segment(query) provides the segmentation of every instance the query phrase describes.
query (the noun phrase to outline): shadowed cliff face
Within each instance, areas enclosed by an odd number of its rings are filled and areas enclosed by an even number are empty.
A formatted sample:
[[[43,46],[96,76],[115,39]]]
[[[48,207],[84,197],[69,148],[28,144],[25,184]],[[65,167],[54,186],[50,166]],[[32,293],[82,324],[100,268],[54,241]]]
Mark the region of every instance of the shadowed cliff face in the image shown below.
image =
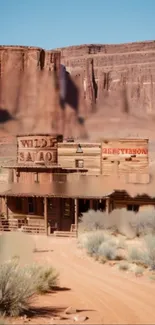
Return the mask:
[[[61,53],[58,51],[46,51],[40,48],[22,47],[8,47],[0,47],[0,128],[14,134],[22,132],[55,132],[62,133],[67,136],[74,135],[72,131],[76,129],[77,134],[82,134],[84,127],[83,123],[81,128],[81,120],[79,107],[80,91],[79,85],[74,80],[67,71],[66,74],[66,84],[67,86],[65,102],[65,109],[61,108],[59,95],[60,91],[59,73],[60,67],[60,59]]]
[[[8,124],[16,129],[16,127],[21,128],[27,132],[37,129],[45,128],[51,130],[51,120],[54,116],[57,104],[56,99],[56,95],[54,81],[54,65],[58,65],[60,62],[60,53],[52,51],[48,52],[38,48],[16,47],[0,47],[0,123],[1,125],[4,121],[6,125],[8,121],[14,120],[14,124]],[[4,109],[6,113],[4,115]]]

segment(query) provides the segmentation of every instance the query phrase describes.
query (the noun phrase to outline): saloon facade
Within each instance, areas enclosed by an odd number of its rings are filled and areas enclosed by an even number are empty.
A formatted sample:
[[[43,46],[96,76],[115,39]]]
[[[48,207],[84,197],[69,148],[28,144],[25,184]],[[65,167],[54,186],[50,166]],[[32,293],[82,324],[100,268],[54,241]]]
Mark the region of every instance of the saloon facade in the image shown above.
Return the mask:
[[[109,212],[116,208],[126,207],[129,210],[138,211],[139,207],[150,204],[155,205],[154,197],[146,195],[149,190],[150,184],[150,178],[148,168],[148,139],[105,139],[100,143],[78,143],[70,140],[66,141],[59,135],[41,134],[35,135],[31,134],[17,136],[17,160],[14,164],[2,166],[9,169],[11,181],[5,185],[5,189],[1,189],[0,195],[1,199],[1,211],[2,213],[0,230],[21,228],[22,231],[50,233],[60,234],[77,233],[78,220],[82,213],[88,211],[89,209],[100,210]],[[135,190],[141,194],[137,196]]]

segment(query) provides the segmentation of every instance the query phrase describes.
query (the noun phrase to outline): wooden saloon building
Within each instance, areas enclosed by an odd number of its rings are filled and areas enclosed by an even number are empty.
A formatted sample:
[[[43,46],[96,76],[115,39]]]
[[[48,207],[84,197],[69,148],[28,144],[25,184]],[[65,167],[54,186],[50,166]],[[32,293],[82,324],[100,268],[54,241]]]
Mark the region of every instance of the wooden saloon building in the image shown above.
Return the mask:
[[[11,179],[8,183],[1,186],[0,199],[1,197],[1,209],[0,230],[6,230],[19,228],[23,231],[28,232],[40,232],[48,234],[54,233],[57,235],[64,234],[73,234],[77,233],[78,221],[79,216],[90,209],[106,211],[109,212],[116,208],[126,207],[129,210],[138,211],[139,207],[150,204],[155,206],[155,196],[152,189],[154,188],[150,179],[148,168],[148,139],[105,139],[100,143],[79,143],[72,141],[65,141],[62,136],[58,135],[43,134],[33,135],[17,135],[17,161],[13,164],[2,166],[9,169]]]

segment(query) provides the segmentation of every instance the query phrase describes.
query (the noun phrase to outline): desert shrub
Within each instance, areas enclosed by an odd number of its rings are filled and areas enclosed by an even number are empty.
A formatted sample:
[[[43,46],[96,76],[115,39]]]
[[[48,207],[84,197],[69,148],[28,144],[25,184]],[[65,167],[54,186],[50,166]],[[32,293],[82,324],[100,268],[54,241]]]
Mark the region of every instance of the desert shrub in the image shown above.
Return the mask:
[[[137,248],[134,247],[130,249],[129,252],[128,257],[130,261],[136,264],[141,265],[148,265],[149,263],[149,259],[147,251],[143,250],[143,251]]]
[[[129,268],[129,264],[126,262],[121,262],[119,265],[119,269],[123,271],[127,271]]]
[[[145,235],[149,233],[155,234],[155,210],[149,207],[147,210],[140,211],[136,213],[132,211],[127,211],[126,208],[118,209],[113,210],[109,215],[105,212],[89,210],[87,213],[84,213],[80,220],[79,231],[90,231],[102,229],[107,229],[126,236],[127,238],[131,239],[137,236]]]
[[[15,258],[11,260],[0,265],[0,313],[5,314],[11,316],[17,316],[29,310],[29,304],[34,294],[39,293],[45,293],[51,291],[53,287],[55,287],[58,283],[58,273],[51,267],[43,266],[35,264],[31,265],[27,265],[23,266],[19,264],[19,260]]]
[[[106,258],[108,260],[114,260],[116,258],[117,254],[117,246],[113,244],[115,243],[111,242],[110,241],[110,240],[106,242],[102,242],[98,249],[98,255],[101,257],[102,256]]]
[[[30,266],[28,264],[26,271],[27,269],[27,274],[31,277],[35,279],[36,291],[36,292],[41,294],[44,293],[50,292],[53,288],[54,287],[58,285],[58,281],[59,275],[53,267],[49,266],[45,266],[34,264]]]
[[[144,272],[144,268],[141,266],[137,266],[135,270],[135,275],[142,275]]]
[[[24,311],[28,310],[29,306],[30,299],[36,291],[35,282],[33,278],[28,278],[27,273],[24,268],[20,267],[18,263],[17,262],[12,260],[13,261],[6,262],[0,265],[0,313],[2,314],[6,314],[12,316],[16,316],[20,315]]]
[[[148,234],[145,238],[147,252],[148,260],[148,264],[154,271],[155,267],[155,235],[154,237],[151,233],[149,236]]]
[[[125,238],[123,237],[121,237],[118,242],[117,247],[119,249],[125,249],[126,247]]]
[[[155,269],[155,236],[154,236],[151,234],[150,234],[145,237],[145,245],[143,251],[139,249],[135,248],[132,248],[129,253],[129,259],[137,264],[141,265],[146,266],[146,265],[151,267],[151,269]]]
[[[136,236],[143,236],[150,233],[153,234],[155,233],[155,211],[153,207],[153,209],[149,207],[147,210],[137,212],[130,222],[131,225],[134,230],[135,230]]]
[[[86,249],[88,254],[92,256],[93,255],[98,255],[98,251],[99,247],[105,239],[105,236],[103,232],[96,231],[96,232],[89,233],[86,235],[85,246]]]
[[[79,241],[80,247],[85,248],[87,252],[90,256],[93,256],[96,260],[100,260],[101,262],[101,256],[105,261],[105,259],[108,260],[115,259],[117,255],[117,245],[116,240],[113,239],[111,235],[106,234],[102,231],[93,231],[95,232],[90,232],[83,234],[79,237]]]
[[[105,213],[104,213],[100,211],[89,210],[88,212],[82,214],[84,215],[80,218],[79,227],[79,231],[87,231],[87,232],[100,229],[104,229],[105,227],[104,221],[108,218],[105,218]]]
[[[84,231],[103,230],[108,230],[112,232],[119,233],[119,232],[124,235],[128,237],[128,236],[132,238],[135,237],[135,232],[133,235],[133,230],[130,224],[131,217],[135,216],[135,212],[128,211],[125,209],[114,209],[109,215],[105,212],[89,210],[87,213],[84,213],[80,220],[79,227],[79,231],[83,232]]]

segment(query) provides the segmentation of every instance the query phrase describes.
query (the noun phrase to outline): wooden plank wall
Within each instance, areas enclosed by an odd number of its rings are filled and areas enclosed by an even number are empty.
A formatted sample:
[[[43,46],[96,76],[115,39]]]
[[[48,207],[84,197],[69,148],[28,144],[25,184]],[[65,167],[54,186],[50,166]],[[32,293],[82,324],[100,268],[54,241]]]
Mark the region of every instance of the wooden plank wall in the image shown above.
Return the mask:
[[[101,144],[99,143],[80,143],[83,153],[76,153],[76,151],[78,147],[78,143],[58,143],[58,164],[65,168],[75,168],[76,166],[76,159],[79,159],[84,161],[84,168],[88,169],[88,173],[91,174],[99,175],[100,173],[101,150]]]
[[[38,174],[37,178],[39,183],[44,184],[51,183],[53,179],[53,177],[52,173],[48,170],[42,171],[40,173],[40,171],[36,169],[30,170],[21,170],[20,168],[19,173],[19,178],[18,182],[21,183],[29,184],[30,183],[35,183],[35,173],[39,173]]]
[[[101,161],[102,167],[102,174],[107,175],[116,174],[123,175],[131,173],[143,173],[147,170],[149,162],[148,157],[148,140],[146,139],[106,139],[102,141],[102,157]]]
[[[20,171],[19,174],[19,179],[18,181],[19,183],[30,184],[34,183],[34,172]]]

